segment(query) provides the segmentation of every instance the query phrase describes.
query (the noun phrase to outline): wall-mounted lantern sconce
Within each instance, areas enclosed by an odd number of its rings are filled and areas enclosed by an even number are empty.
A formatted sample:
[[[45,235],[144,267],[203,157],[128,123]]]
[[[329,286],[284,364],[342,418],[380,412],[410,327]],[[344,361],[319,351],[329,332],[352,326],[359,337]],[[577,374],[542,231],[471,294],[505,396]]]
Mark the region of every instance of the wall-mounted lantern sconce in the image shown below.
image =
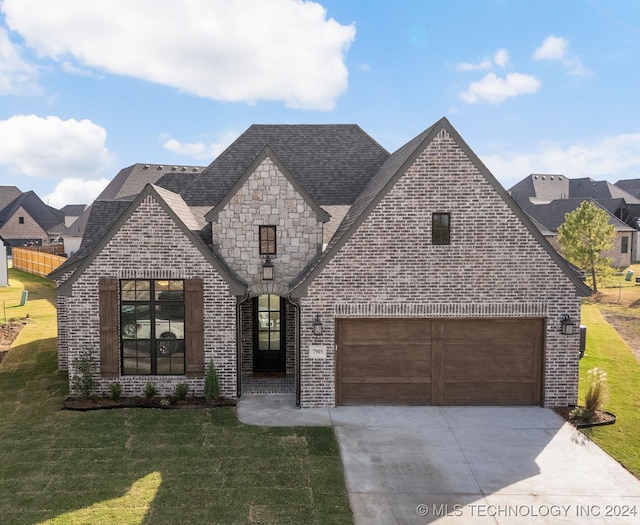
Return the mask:
[[[573,335],[574,333],[576,324],[570,317],[568,314],[565,314],[561,321],[561,333],[564,335]]]
[[[273,263],[272,263],[270,258],[268,256],[262,266],[263,276],[262,274],[262,279],[265,281],[269,281],[273,280]]]
[[[314,321],[313,322],[313,334],[316,335],[322,335],[323,330],[323,326],[318,314],[316,317]]]

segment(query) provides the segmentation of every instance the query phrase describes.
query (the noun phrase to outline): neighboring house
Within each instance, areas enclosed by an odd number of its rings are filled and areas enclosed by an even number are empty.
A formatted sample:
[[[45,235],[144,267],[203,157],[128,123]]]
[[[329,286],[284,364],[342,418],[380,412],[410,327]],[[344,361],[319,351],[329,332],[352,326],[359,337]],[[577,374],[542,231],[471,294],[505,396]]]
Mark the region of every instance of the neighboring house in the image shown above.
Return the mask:
[[[631,264],[631,257],[632,241],[637,231],[615,216],[598,202],[592,199],[563,199],[544,204],[522,206],[525,212],[530,215],[541,232],[561,254],[562,250],[558,240],[558,229],[565,222],[566,214],[571,213],[580,206],[583,201],[588,200],[608,214],[609,224],[615,226],[616,234],[612,247],[602,252],[602,255],[612,259],[612,266],[626,268]]]
[[[21,194],[0,211],[0,233],[12,247],[25,245],[46,246],[57,243],[57,239],[64,226],[64,213],[47,205],[31,190]]]
[[[616,182],[615,185],[634,196],[640,199],[640,179],[628,179],[626,180],[621,180]]]
[[[625,191],[627,187],[633,188],[632,181],[620,181],[614,185],[606,181],[595,181],[590,178],[570,179],[563,175],[553,174],[531,174],[509,189],[509,193],[519,205],[557,236],[557,229],[564,221],[563,210],[573,211],[583,200],[592,200],[611,214],[610,222],[616,227],[617,235],[615,244],[605,255],[613,259],[615,266],[626,266],[640,259],[640,198],[632,192]],[[557,242],[553,245],[559,249]]]
[[[62,237],[65,251],[68,257],[73,256],[79,249],[81,245],[87,223],[89,217],[91,212],[91,206],[87,206],[84,210],[70,225],[64,227],[60,235]]]
[[[64,227],[70,227],[84,212],[89,206],[82,204],[65,205],[61,210],[64,214]]]
[[[15,186],[0,186],[0,212],[3,210],[23,193],[20,189]]]
[[[108,396],[110,383],[119,382],[125,395],[141,395],[147,382],[154,382],[160,394],[172,394],[179,383],[187,382],[192,393],[203,394],[206,367],[213,361],[219,376],[222,395],[236,397],[266,383],[272,391],[294,391],[299,407],[365,404],[418,405],[529,405],[562,406],[577,402],[579,335],[561,333],[562,320],[580,321],[580,296],[591,293],[485,167],[445,118],[390,155],[356,125],[252,126],[189,184],[166,189],[149,183],[131,200],[98,200],[93,204],[80,251],[50,276],[57,284],[59,367],[75,376],[79,357],[87,351],[94,360],[96,392]]]

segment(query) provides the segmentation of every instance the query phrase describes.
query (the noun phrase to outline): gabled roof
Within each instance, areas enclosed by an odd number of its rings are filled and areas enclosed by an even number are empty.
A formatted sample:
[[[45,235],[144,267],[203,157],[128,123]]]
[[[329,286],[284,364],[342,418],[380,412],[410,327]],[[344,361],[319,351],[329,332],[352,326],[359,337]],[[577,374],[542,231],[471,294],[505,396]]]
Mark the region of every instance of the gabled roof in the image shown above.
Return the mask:
[[[179,166],[137,163],[121,170],[95,200],[133,200],[144,188],[148,184],[166,185],[171,191],[175,186],[180,184],[180,180],[184,175],[183,188],[193,181],[193,175],[200,172],[205,168],[197,166]],[[165,184],[156,184],[163,178]]]
[[[0,213],[7,206],[22,194],[21,190],[15,186],[0,186]]]
[[[357,125],[253,125],[212,162],[182,195],[189,206],[215,206],[225,197],[236,183],[248,170],[267,145],[316,203],[323,205],[352,204],[373,175],[389,156],[388,152],[378,144]]]
[[[141,202],[149,195],[153,197],[200,252],[227,282],[233,295],[240,295],[246,292],[246,283],[233,273],[224,262],[217,257],[206,244],[202,236],[197,232],[190,230],[187,224],[193,221],[193,216],[180,196],[158,187],[148,184],[132,202],[125,202],[127,208],[118,215],[113,213],[110,219],[117,215],[116,219],[111,224],[98,242],[93,245],[89,251],[76,258],[75,256],[49,275],[49,279],[54,279],[75,268],[73,274],[63,283],[58,288],[58,294],[63,295],[70,294],[72,285],[106,245],[113,236],[127,221],[138,208]],[[103,203],[109,202],[111,205],[124,204],[120,201],[103,201]],[[77,254],[83,251],[84,241]],[[98,211],[95,202],[93,213]],[[109,221],[102,221],[103,226]]]
[[[205,215],[206,221],[216,221],[219,213],[224,207],[246,182],[251,175],[266,158],[270,159],[303,199],[315,212],[319,222],[326,222],[330,219],[330,215],[317,204],[301,184],[297,181],[271,148],[267,145],[248,168],[244,174],[240,177],[225,196],[218,202],[214,208]]]
[[[53,229],[61,224],[64,224],[64,213],[47,205],[32,191],[22,193],[0,212],[0,224],[3,224],[21,208],[25,210],[29,215],[45,232]]]
[[[309,285],[369,215],[377,205],[441,131],[445,130],[465,153],[469,159],[556,263],[574,284],[579,295],[590,295],[591,291],[578,277],[531,221],[529,217],[509,195],[457,132],[445,117],[393,153],[381,167],[352,206],[327,247],[303,272],[289,283],[292,297],[304,296]]]
[[[547,229],[553,232],[557,232],[559,227],[564,223],[566,214],[572,212],[579,207],[582,202],[589,201],[601,209],[607,212],[609,219],[609,223],[613,225],[617,231],[634,231],[634,229],[621,220],[594,199],[560,199],[547,204],[526,205],[522,206],[526,213],[543,225]]]

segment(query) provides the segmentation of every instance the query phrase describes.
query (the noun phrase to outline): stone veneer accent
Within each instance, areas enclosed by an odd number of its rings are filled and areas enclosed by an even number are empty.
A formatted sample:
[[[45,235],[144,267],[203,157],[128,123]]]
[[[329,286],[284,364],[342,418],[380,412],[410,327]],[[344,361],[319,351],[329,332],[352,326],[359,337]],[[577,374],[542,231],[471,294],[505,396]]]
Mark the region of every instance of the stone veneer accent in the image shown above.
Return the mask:
[[[580,318],[580,301],[573,284],[446,131],[442,130],[311,283],[301,301],[301,407],[333,406],[335,402],[334,355],[335,329],[334,318],[349,317],[536,317],[546,319],[544,381],[544,406],[559,406],[577,402],[579,335],[567,336],[560,335],[560,320],[565,313],[575,320]],[[451,212],[451,245],[431,245],[432,212]],[[308,359],[308,347],[312,344],[326,345],[327,359]],[[312,335],[311,326],[316,313],[321,316],[324,327],[322,336]]]
[[[286,291],[286,285],[322,250],[322,223],[318,221],[317,214],[269,158],[265,159],[218,214],[217,221],[212,224],[213,241],[228,264],[238,275],[250,284],[250,295],[269,293],[283,295]],[[272,258],[274,266],[274,281],[268,283],[262,282],[262,264],[265,258],[259,254],[258,231],[260,225],[275,225],[277,229],[277,255]]]
[[[204,326],[205,368],[212,359],[218,371],[222,395],[232,397],[236,396],[236,299],[229,293],[229,286],[152,196],[147,196],[131,216],[72,285],[72,297],[61,297],[58,303],[61,319],[66,327],[60,341],[62,362],[66,357],[70,379],[76,373],[74,362],[83,350],[90,349],[99,363],[99,321],[98,278],[185,279],[199,277],[204,280]],[[121,383],[124,396],[142,395],[146,382],[155,382],[159,395],[173,395],[177,383],[188,383],[191,394],[202,395],[204,387],[204,378],[188,378],[184,376],[121,376],[117,379],[102,379],[98,365],[94,375],[97,395],[109,395],[109,384],[117,381]]]

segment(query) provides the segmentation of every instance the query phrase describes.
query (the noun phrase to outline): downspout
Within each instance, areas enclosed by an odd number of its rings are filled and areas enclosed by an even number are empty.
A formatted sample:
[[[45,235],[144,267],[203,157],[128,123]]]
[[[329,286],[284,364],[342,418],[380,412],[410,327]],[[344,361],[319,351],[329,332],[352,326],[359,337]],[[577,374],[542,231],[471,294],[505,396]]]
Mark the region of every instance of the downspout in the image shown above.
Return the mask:
[[[295,394],[295,406],[300,409],[300,387],[301,383],[300,372],[300,358],[301,354],[300,349],[300,322],[301,310],[300,305],[292,300],[290,300],[290,304],[292,304],[296,310],[295,323]]]

